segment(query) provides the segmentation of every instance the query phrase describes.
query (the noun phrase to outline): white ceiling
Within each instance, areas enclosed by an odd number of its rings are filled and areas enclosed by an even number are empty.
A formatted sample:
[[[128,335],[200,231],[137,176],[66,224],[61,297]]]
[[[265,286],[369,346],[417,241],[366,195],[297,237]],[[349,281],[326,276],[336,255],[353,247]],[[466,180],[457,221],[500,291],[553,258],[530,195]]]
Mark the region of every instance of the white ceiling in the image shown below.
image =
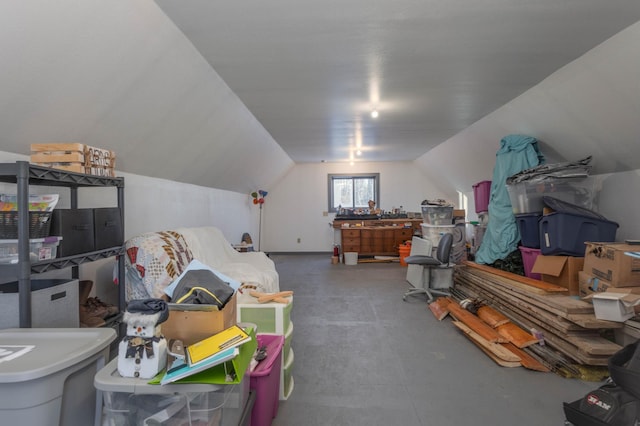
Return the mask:
[[[315,2],[295,0],[155,0],[159,5],[295,163],[349,161],[350,154],[361,145],[362,156],[355,156],[355,161],[392,161],[413,160],[534,86],[555,71],[640,19],[640,0],[328,0]],[[377,109],[381,115],[375,120],[370,117],[371,109]]]

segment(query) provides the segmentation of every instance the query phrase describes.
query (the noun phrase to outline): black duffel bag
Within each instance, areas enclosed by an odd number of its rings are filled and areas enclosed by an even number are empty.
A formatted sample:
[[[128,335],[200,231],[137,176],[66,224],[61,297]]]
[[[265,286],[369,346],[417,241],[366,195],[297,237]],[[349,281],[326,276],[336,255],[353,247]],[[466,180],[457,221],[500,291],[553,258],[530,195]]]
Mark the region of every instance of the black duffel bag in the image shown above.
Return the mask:
[[[231,298],[235,291],[231,286],[209,270],[189,270],[181,278],[174,289],[172,300],[175,303],[192,304],[208,304],[215,305],[221,310]]]
[[[590,392],[582,398],[571,403],[564,403],[564,412],[567,420],[576,426],[636,426],[640,424],[640,401],[624,389],[613,383],[608,383]]]
[[[611,356],[608,361],[608,368],[610,376],[614,383],[623,388],[640,400],[640,362],[639,341],[628,345]]]

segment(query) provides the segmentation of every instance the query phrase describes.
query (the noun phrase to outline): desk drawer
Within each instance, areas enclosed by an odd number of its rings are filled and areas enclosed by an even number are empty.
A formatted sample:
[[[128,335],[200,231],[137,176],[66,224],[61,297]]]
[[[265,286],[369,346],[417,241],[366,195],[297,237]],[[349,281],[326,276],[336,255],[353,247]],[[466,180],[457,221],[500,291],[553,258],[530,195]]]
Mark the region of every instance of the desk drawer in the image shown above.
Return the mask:
[[[344,229],[341,231],[342,233],[343,238],[350,237],[348,238],[359,237],[360,235],[360,230],[350,229]]]
[[[361,247],[360,244],[347,244],[343,245],[343,253],[346,252],[359,252],[361,251]]]

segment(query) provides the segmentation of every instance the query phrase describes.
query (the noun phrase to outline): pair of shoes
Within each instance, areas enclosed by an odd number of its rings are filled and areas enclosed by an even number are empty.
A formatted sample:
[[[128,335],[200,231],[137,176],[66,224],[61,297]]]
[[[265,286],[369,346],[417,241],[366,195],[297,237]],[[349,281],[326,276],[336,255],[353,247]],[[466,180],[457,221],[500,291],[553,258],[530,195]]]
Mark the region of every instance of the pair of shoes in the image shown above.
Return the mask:
[[[112,304],[108,304],[102,301],[97,297],[91,297],[87,299],[86,305],[88,309],[104,319],[105,318],[112,316],[118,313],[119,311],[118,307]]]
[[[81,328],[94,327],[99,327],[105,325],[104,319],[102,316],[105,311],[99,311],[90,307],[89,305],[85,304],[83,305],[79,305],[79,314],[80,326]]]

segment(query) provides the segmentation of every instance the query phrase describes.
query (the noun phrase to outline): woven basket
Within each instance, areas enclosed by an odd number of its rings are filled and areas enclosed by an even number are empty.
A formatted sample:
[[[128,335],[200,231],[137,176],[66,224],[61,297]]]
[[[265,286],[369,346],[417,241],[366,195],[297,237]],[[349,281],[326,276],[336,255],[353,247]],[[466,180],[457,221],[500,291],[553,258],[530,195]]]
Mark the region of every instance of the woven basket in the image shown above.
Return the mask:
[[[29,239],[49,237],[51,222],[51,212],[31,211],[33,212],[29,212]],[[18,239],[18,211],[6,211],[4,212],[0,212],[0,239]]]

